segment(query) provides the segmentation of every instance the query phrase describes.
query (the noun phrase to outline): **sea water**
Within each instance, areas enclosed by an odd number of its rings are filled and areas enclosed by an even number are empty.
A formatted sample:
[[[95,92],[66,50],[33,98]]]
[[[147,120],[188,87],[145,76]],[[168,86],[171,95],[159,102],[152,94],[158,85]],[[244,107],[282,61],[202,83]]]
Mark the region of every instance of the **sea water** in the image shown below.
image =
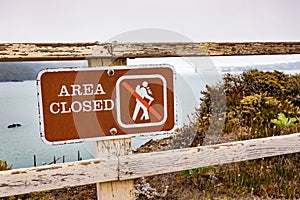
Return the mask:
[[[54,156],[57,158],[65,155],[65,162],[78,160],[78,150],[82,159],[89,159],[93,157],[92,153],[93,151],[93,143],[72,144],[57,146],[51,146],[44,143],[42,141],[39,134],[38,117],[38,113],[36,85],[35,81],[26,81],[22,82],[4,82],[0,83],[0,158],[10,164],[13,164],[13,168],[33,167],[33,155],[36,155],[37,161],[37,165],[53,162]],[[7,128],[8,124],[19,123],[23,126],[14,128]]]

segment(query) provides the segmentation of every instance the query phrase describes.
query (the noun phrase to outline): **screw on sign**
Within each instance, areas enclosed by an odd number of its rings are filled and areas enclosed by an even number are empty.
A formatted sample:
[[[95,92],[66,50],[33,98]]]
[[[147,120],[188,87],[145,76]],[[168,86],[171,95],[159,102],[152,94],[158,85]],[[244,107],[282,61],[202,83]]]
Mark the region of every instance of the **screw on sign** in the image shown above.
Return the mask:
[[[168,65],[151,65],[147,66],[105,67],[93,68],[53,69],[44,70],[39,73],[37,81],[38,87],[40,122],[41,137],[52,144],[67,143],[85,139],[93,140],[105,139],[109,136],[113,135],[122,137],[123,135],[165,131],[173,129],[175,123],[174,100],[174,72],[172,67]]]

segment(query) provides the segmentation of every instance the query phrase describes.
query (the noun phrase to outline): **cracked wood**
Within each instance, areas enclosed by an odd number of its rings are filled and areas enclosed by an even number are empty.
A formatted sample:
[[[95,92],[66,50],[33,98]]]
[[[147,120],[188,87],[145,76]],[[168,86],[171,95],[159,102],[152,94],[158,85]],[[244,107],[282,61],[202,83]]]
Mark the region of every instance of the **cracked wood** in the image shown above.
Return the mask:
[[[176,42],[162,43],[122,43],[116,42],[108,43],[92,42],[90,43],[0,43],[0,62],[19,61],[39,61],[62,60],[87,60],[93,58],[140,58],[163,57],[178,57],[201,56],[226,56],[249,55],[265,55],[288,54],[300,54],[300,42],[247,42],[233,43],[221,42],[217,43],[213,42],[197,43],[198,42],[180,43]]]
[[[205,146],[157,152],[137,154],[121,154],[117,153],[105,158],[78,162],[52,165],[25,169],[18,169],[0,172],[0,197],[27,193],[37,191],[42,191],[102,182],[102,183],[111,181],[130,180],[141,177],[196,168],[200,167],[223,164],[274,156],[299,152],[300,146],[300,132],[294,134],[242,141]],[[104,147],[109,151],[114,150],[110,148]]]

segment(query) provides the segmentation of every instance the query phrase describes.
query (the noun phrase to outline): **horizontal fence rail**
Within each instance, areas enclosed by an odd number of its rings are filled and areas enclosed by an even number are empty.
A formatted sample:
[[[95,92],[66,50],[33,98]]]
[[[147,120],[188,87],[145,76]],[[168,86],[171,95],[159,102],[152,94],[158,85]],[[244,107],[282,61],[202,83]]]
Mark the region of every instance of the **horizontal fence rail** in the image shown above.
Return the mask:
[[[250,55],[266,55],[289,54],[300,54],[300,42],[248,42],[234,43],[222,42],[216,43],[212,42],[198,43],[178,43],[174,42],[162,43],[121,43],[117,42],[107,43],[94,42],[92,43],[0,43],[0,62],[19,61],[38,61],[61,60],[82,60],[92,58],[128,58],[173,57],[206,56],[227,56]]]
[[[294,134],[257,139],[212,145],[181,149],[148,153],[126,155],[120,156],[117,155],[102,159],[98,159],[69,163],[52,165],[33,168],[18,169],[0,172],[0,197],[39,191],[49,190],[82,185],[100,182],[116,181],[132,179],[141,177],[190,169],[207,166],[223,164],[274,156],[299,152],[300,148],[300,132]]]

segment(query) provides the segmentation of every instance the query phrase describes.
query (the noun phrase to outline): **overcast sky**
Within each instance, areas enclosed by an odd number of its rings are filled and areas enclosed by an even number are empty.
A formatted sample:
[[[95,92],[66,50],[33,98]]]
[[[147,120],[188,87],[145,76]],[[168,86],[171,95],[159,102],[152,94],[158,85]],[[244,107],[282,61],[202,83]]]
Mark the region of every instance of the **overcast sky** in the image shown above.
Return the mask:
[[[17,42],[72,41],[105,41],[121,33],[138,29],[147,28],[154,28],[165,29],[177,32],[184,35],[194,41],[300,41],[300,28],[299,24],[300,16],[300,1],[296,0],[186,0],[182,1],[176,0],[127,0],[123,1],[109,0],[104,1],[100,0],[28,0],[24,1],[18,0],[0,0],[0,23],[1,27],[0,36],[0,42]]]
[[[200,42],[211,41],[300,41],[300,0],[186,0],[182,1],[176,0],[105,0],[25,0],[0,0],[0,42],[82,42],[105,41],[114,39],[118,40],[137,41],[147,40],[151,38],[155,41],[163,41],[184,40]],[[219,60],[215,59],[216,63],[231,65],[232,57]],[[278,56],[268,59],[273,61],[278,60],[278,62],[287,60]],[[288,56],[289,60],[300,60],[300,56]],[[236,65],[240,65],[239,59],[234,59]],[[249,63],[255,63],[251,57]],[[169,33],[168,31],[174,32],[175,36]],[[262,57],[263,61],[269,60]],[[245,56],[241,62],[245,62]]]

